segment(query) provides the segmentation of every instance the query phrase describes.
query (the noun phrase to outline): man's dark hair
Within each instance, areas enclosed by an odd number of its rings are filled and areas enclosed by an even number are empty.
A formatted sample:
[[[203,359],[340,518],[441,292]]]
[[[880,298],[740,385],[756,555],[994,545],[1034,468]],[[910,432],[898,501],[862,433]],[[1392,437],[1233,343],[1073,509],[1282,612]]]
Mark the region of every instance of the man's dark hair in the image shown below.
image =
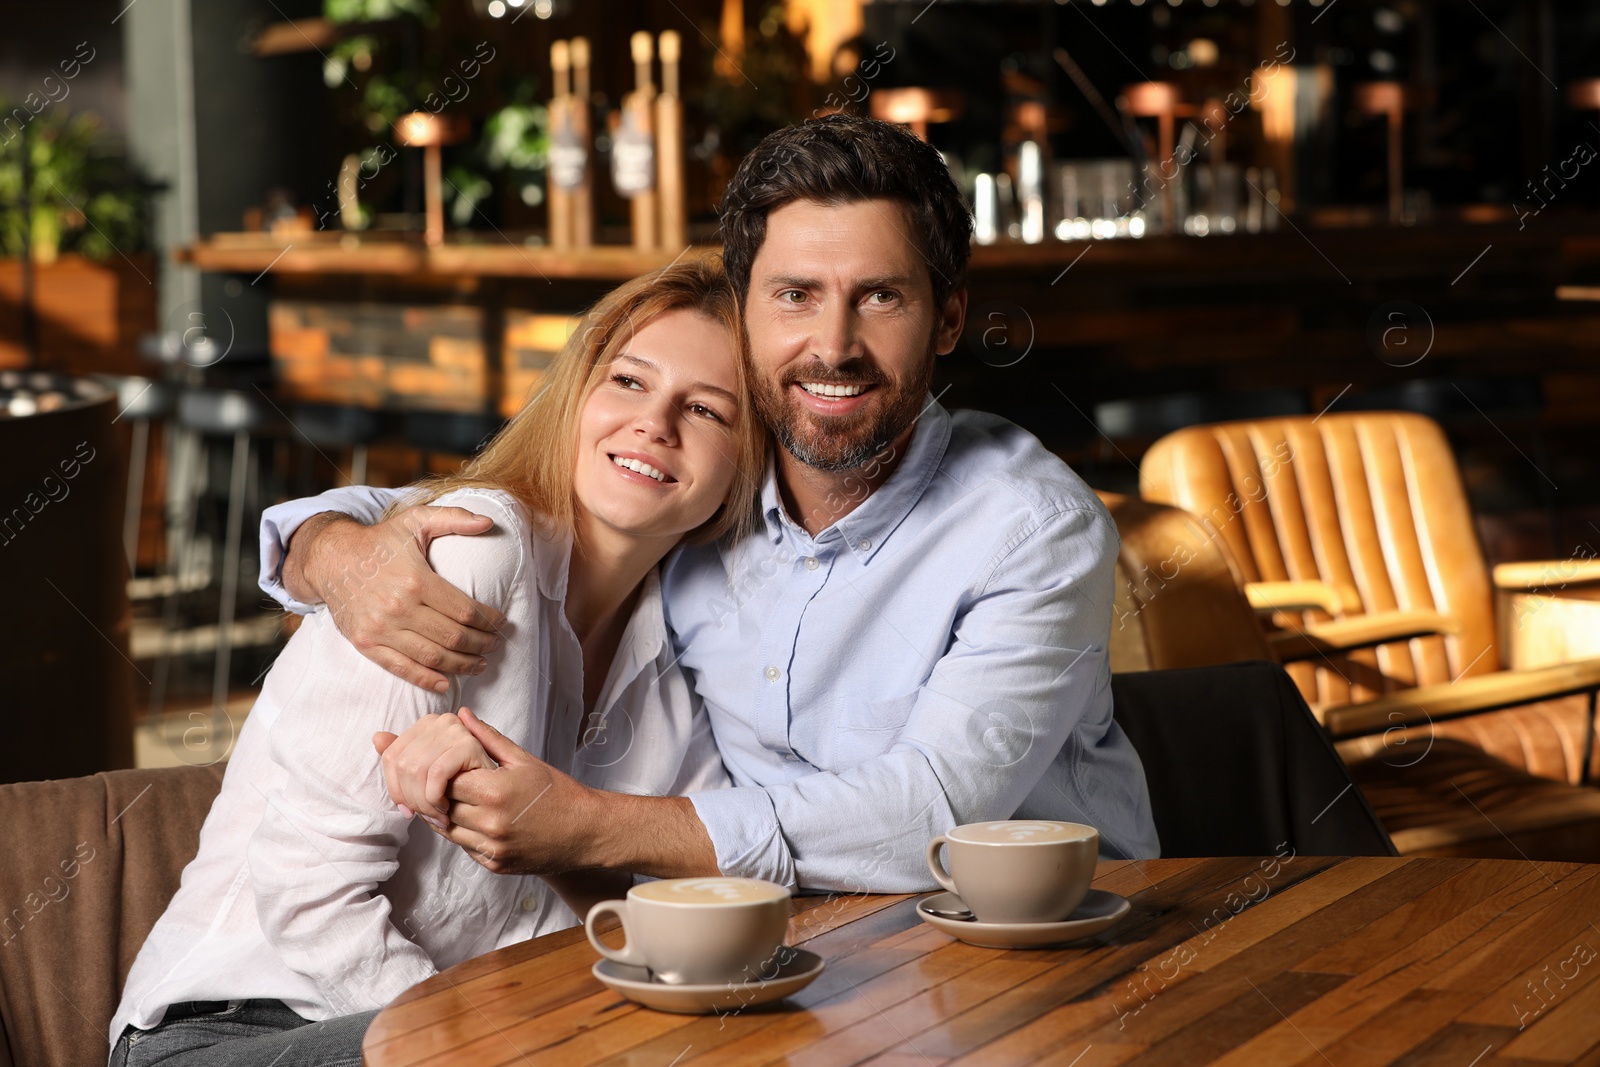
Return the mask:
[[[807,121],[769,134],[741,162],[728,187],[721,210],[724,257],[729,278],[741,298],[747,297],[753,262],[765,238],[768,213],[797,200],[842,204],[882,198],[904,203],[910,215],[911,234],[927,262],[936,306],[942,306],[949,294],[964,287],[973,222],[965,202],[939,152],[903,127],[873,119],[838,113]]]

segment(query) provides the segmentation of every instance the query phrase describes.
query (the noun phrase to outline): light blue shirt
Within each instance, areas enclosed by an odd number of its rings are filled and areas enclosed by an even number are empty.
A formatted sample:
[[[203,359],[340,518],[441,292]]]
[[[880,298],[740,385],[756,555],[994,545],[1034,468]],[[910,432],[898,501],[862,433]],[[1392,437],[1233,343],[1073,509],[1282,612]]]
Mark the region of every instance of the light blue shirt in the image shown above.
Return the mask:
[[[785,513],[770,469],[762,495],[763,527],[741,543],[682,549],[663,568],[664,606],[679,654],[705,707],[734,788],[691,795],[724,872],[813,889],[909,893],[934,888],[924,860],[927,842],[959,824],[1015,817],[1060,819],[1097,826],[1105,858],[1152,858],[1159,848],[1140,759],[1113,718],[1108,647],[1118,534],[1094,492],[1031,435],[999,417],[966,410],[951,415],[931,399],[896,469],[879,489],[813,538]],[[301,521],[320,511],[340,510],[372,522],[395,491],[341,490],[269,509],[262,518],[262,589],[295,610],[278,578],[283,545]]]

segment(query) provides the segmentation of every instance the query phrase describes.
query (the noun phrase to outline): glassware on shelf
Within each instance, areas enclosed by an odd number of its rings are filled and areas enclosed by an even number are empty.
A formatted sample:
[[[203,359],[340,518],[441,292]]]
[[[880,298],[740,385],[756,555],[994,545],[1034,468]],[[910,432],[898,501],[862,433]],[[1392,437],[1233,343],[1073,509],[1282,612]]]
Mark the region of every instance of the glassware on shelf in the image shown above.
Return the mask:
[[[1090,237],[1090,223],[1085,214],[1080,183],[1080,166],[1073,163],[1061,163],[1055,169],[1055,186],[1057,191],[1056,214],[1051,231],[1058,240],[1080,240]]]
[[[1180,220],[1186,214],[1189,199],[1183,170],[1179,170],[1173,177],[1167,179],[1159,163],[1145,161],[1136,171],[1130,161],[1128,187],[1131,199],[1130,212],[1132,216],[1130,223],[1137,222],[1141,233],[1134,236],[1150,233],[1176,232],[1180,227],[1167,225],[1165,212],[1170,208]],[[1132,174],[1138,174],[1138,183],[1133,182]]]
[[[1278,230],[1280,216],[1277,207],[1279,196],[1276,173],[1273,169],[1250,167],[1244,171],[1246,206],[1244,216],[1243,230],[1248,233],[1271,232]]]
[[[1039,142],[1027,141],[1020,145],[1018,155],[1018,192],[1020,237],[1026,243],[1042,243],[1046,233],[1045,213],[1046,197],[1046,187],[1042,154]]]
[[[974,221],[974,239],[976,243],[986,245],[1019,238],[1021,233],[1012,181],[1009,174],[980,172],[973,175],[971,199]]]
[[[974,227],[974,239],[979,245],[995,244],[1001,232],[999,197],[995,174],[979,173],[974,176],[973,195]]]
[[[1057,194],[1051,232],[1060,240],[1104,239],[1118,237],[1139,237],[1145,233],[1148,225],[1143,203],[1134,184],[1134,163],[1126,159],[1080,161],[1061,164],[1056,168],[1053,185]]]
[[[1021,227],[1018,218],[1018,207],[1015,187],[1010,175],[1003,171],[995,174],[995,183],[999,208],[998,215],[1001,233],[1010,240],[1018,240],[1021,236]]]
[[[1241,179],[1240,167],[1233,163],[1215,163],[1211,164],[1196,164],[1194,178],[1196,211],[1185,218],[1183,228],[1185,233],[1196,236],[1215,234],[1232,234],[1240,229],[1239,211]]]

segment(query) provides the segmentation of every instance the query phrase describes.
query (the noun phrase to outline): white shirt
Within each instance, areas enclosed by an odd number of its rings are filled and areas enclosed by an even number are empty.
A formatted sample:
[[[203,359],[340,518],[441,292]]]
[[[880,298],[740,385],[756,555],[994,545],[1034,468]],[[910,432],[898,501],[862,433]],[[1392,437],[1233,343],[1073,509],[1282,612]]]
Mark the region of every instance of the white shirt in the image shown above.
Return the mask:
[[[371,735],[380,729],[400,733],[424,715],[466,706],[528,751],[594,787],[643,794],[678,794],[728,785],[703,711],[676,667],[664,625],[658,576],[651,572],[625,631],[581,746],[583,674],[581,648],[564,615],[570,541],[546,539],[505,492],[464,489],[438,501],[491,517],[496,529],[483,536],[442,538],[429,547],[433,568],[470,596],[505,612],[504,647],[482,675],[459,679],[460,693],[438,694],[408,684],[363,657],[336,629],[325,611],[310,616],[280,654],[243,729],[179,890],[140,950],[109,1031],[113,1043],[129,1023],[144,1030],[160,1023],[169,1004],[194,1000],[278,999],[311,1021],[382,1007],[409,987],[448,966],[505,945],[573,925],[578,920],[540,878],[488,873],[463,850],[402,815],[389,796]],[[352,581],[376,580],[358,569]],[[523,817],[540,818],[537,802]]]

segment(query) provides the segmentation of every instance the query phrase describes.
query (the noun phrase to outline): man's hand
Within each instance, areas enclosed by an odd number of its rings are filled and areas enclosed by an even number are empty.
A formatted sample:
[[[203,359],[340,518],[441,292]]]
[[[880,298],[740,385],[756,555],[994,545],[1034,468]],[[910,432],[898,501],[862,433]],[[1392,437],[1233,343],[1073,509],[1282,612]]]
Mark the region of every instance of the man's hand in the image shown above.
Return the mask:
[[[495,631],[506,622],[501,612],[477,602],[434,573],[426,556],[432,539],[453,534],[479,535],[493,528],[492,520],[459,507],[413,507],[369,528],[337,513],[321,513],[301,525],[287,546],[281,574],[286,588],[298,601],[326,603],[336,627],[363,655],[400,678],[431,691],[448,692],[447,674],[478,674],[488,666],[482,656],[496,651],[502,644]]]
[[[437,829],[444,829],[447,823],[449,802],[445,794],[452,778],[466,771],[489,768],[495,765],[480,743],[464,726],[458,714],[426,715],[400,735],[384,732],[374,733],[373,742],[380,755],[391,797],[402,810],[419,816]],[[470,708],[462,707],[460,716],[471,716]]]
[[[718,875],[714,848],[690,801],[681,797],[642,797],[593,789],[537,759],[463,707],[453,724],[437,724],[441,737],[459,728],[470,734],[496,766],[463,770],[448,784],[448,823],[435,831],[468,851],[483,867],[496,873],[553,875],[598,868],[637,872],[658,877]],[[384,757],[385,773],[392,797],[428,797],[427,769],[444,768],[470,750],[456,740],[440,748],[419,749],[419,758],[407,770],[391,773],[392,734],[378,734],[373,740]],[[454,753],[429,763],[420,753],[435,751]],[[419,729],[420,723],[410,728],[402,740]]]
[[[429,716],[408,728],[398,739],[387,733],[374,734],[374,745],[382,755],[386,782],[394,802],[419,814],[444,837],[467,850],[484,867],[496,873],[548,874],[594,867],[584,849],[582,818],[591,810],[597,792],[540,761],[463,707],[457,715]]]

